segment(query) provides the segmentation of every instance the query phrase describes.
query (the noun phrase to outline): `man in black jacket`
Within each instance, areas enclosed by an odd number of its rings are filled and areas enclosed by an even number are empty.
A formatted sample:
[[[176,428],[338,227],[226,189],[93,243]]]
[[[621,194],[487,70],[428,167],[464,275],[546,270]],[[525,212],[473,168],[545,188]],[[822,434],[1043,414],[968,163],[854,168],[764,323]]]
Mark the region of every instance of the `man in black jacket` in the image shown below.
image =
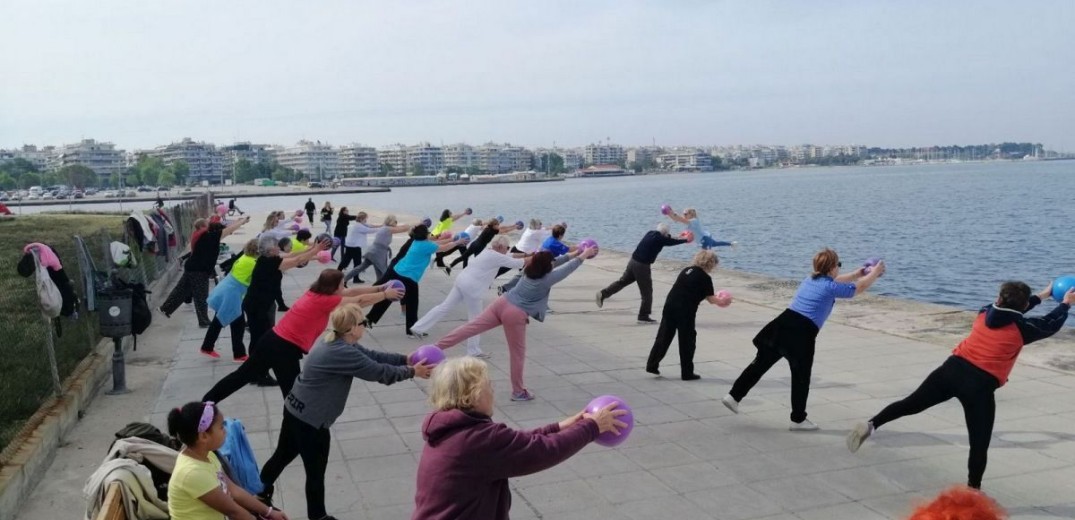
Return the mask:
[[[595,302],[599,308],[603,306],[604,300],[610,297],[629,285],[637,282],[642,300],[638,315],[638,324],[651,324],[657,322],[650,317],[652,305],[652,289],[651,266],[664,247],[686,243],[690,240],[671,238],[668,224],[660,223],[655,230],[647,232],[638,244],[621,277],[604,289],[598,291],[595,296]]]

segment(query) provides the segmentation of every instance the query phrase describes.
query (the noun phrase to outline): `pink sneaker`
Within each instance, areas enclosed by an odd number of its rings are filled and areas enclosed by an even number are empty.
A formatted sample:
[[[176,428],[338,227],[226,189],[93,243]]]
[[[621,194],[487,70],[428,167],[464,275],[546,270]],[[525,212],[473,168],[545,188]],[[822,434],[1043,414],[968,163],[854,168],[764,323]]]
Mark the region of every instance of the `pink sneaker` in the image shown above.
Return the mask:
[[[221,356],[214,350],[201,350],[200,348],[200,353],[205,356],[215,359],[219,359]]]

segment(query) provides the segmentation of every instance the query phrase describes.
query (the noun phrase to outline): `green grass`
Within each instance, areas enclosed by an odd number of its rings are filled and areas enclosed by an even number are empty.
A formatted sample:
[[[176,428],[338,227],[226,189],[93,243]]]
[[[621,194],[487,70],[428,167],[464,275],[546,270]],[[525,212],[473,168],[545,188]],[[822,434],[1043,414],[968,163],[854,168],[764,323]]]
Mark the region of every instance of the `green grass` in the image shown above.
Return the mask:
[[[16,264],[21,259],[23,246],[30,242],[47,243],[58,251],[67,274],[82,298],[81,277],[73,236],[77,234],[86,238],[98,269],[104,269],[102,242],[106,231],[119,238],[123,218],[119,215],[61,215],[41,214],[0,220],[0,450],[6,445],[26,421],[51,394],[53,386],[46,347],[47,326],[38,309],[33,277],[23,278],[16,271]],[[66,378],[97,342],[97,317],[83,311],[77,320],[61,318],[63,336],[56,338],[55,347],[60,379]]]

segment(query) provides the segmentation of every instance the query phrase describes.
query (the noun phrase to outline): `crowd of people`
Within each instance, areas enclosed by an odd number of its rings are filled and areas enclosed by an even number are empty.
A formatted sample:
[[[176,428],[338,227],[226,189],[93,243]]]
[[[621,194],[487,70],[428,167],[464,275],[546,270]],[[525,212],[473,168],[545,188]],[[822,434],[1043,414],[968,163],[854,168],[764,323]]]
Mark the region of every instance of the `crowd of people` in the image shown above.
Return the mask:
[[[603,433],[619,434],[626,411],[613,405],[577,413],[533,431],[518,431],[493,420],[495,394],[479,336],[501,326],[507,343],[512,401],[532,401],[536,394],[525,385],[528,325],[548,318],[550,293],[599,252],[597,247],[568,243],[566,222],[546,227],[538,218],[506,226],[502,217],[473,219],[464,232],[453,234],[450,229],[473,212],[442,210],[439,220],[400,224],[393,214],[372,225],[367,213],[325,203],[319,214],[325,233],[312,237],[316,205],[311,198],[293,217],[275,210],[239,254],[224,261],[225,275],[210,292],[209,281],[215,278],[221,240],[249,222],[248,216],[227,224],[218,216],[197,221],[183,275],[159,311],[170,317],[185,300],[193,303],[199,326],[207,329],[200,352],[216,359],[215,342],[224,326],[231,328],[232,355],[239,367],[208,390],[201,401],[177,407],[168,417],[169,430],[184,444],[168,493],[172,519],[231,518],[288,518],[273,506],[274,485],[286,467],[298,456],[305,471],[306,515],[313,520],[332,520],[325,502],[325,474],[331,450],[330,426],[342,415],[354,378],[386,385],[413,378],[430,378],[430,413],[422,423],[424,445],[418,469],[413,519],[508,518],[512,498],[506,479],[542,471],[568,459]],[[1023,346],[1058,332],[1075,298],[1070,290],[1051,313],[1036,319],[1024,314],[1050,296],[1050,287],[1035,295],[1021,282],[1004,283],[996,300],[983,307],[969,335],[912,395],[887,407],[849,433],[845,444],[853,453],[884,424],[957,397],[965,410],[970,440],[967,488],[948,491],[912,518],[949,518],[926,515],[955,502],[1002,515],[996,505],[979,493],[995,414],[994,392],[1004,384]],[[681,214],[667,210],[668,219],[687,228],[676,238],[665,221],[643,235],[619,278],[594,295],[598,309],[628,285],[636,284],[641,297],[636,323],[659,324],[644,370],[656,376],[673,339],[678,338],[681,380],[699,380],[694,368],[697,313],[702,302],[727,308],[732,297],[715,289],[713,275],[720,261],[713,248],[736,244],[714,239],[690,207]],[[779,360],[787,359],[791,375],[790,430],[801,433],[819,429],[806,414],[817,337],[837,301],[863,294],[887,272],[884,262],[845,271],[837,252],[824,248],[813,257],[813,271],[801,282],[789,305],[754,336],[755,356],[720,402],[735,414],[746,395]],[[252,496],[223,474],[214,451],[224,442],[220,403],[247,384],[278,385],[284,410],[274,453],[261,469],[262,492]],[[393,301],[401,304],[406,336],[421,341],[455,307],[463,303],[469,320],[430,343],[444,350],[466,341],[466,356],[450,358],[435,367],[401,354],[371,350],[360,344],[364,334],[381,320]],[[664,301],[659,320],[653,319],[652,266],[664,248],[694,242],[699,250],[677,276]],[[339,265],[322,270],[306,292],[288,307],[284,305],[281,284],[285,271],[306,266],[321,254],[332,259],[341,250]],[[437,267],[455,278],[447,298],[420,317],[419,289],[426,272]],[[490,303],[485,299],[497,276],[516,270]],[[359,276],[372,265],[376,279],[366,286]],[[407,232],[407,240],[392,254],[393,237]],[[248,324],[250,349],[244,348]]]

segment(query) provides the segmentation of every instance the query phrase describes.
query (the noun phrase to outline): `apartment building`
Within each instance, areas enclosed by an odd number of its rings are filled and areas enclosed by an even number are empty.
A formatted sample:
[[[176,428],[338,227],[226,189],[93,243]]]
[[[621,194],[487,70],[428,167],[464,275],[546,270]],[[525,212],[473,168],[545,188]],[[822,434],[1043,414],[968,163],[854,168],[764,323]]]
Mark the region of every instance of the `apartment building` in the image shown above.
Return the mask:
[[[357,144],[351,144],[340,148],[337,153],[339,162],[340,177],[363,177],[376,176],[380,174],[380,169],[377,150],[373,147]]]
[[[169,165],[182,161],[188,165],[189,169],[188,181],[195,183],[207,182],[211,184],[224,184],[225,178],[224,157],[213,144],[202,142],[196,142],[187,136],[180,141],[155,148],[146,153],[150,156],[160,158],[164,164]],[[227,179],[230,179],[230,171]]]
[[[335,178],[340,175],[339,157],[336,149],[327,144],[323,144],[319,141],[302,140],[292,147],[278,147],[273,150],[277,162],[282,166],[296,170],[311,180],[327,180]]]
[[[113,173],[121,174],[124,168],[124,151],[116,149],[114,144],[109,142],[98,142],[93,139],[83,139],[79,143],[63,145],[57,149],[55,154],[46,157],[47,169],[56,170],[65,166],[74,164],[83,165],[93,170],[101,180],[108,180]]]

